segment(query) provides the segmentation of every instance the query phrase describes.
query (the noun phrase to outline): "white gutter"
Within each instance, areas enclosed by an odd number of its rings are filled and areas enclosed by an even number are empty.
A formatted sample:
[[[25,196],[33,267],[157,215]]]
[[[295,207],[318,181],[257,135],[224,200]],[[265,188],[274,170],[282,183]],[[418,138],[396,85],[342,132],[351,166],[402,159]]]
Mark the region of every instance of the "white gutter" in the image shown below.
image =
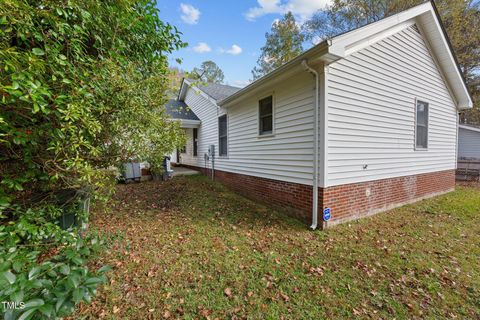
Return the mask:
[[[317,71],[308,65],[307,60],[303,60],[301,64],[305,69],[307,71],[311,72],[315,77],[315,95],[314,118],[314,146],[313,151],[314,155],[313,164],[313,188],[312,211],[312,225],[309,227],[313,230],[317,229],[318,221],[318,155],[319,141],[318,134],[319,130],[318,126],[319,120],[319,114],[318,110],[319,106],[319,76]]]
[[[480,127],[474,127],[462,124],[459,124],[458,127],[466,130],[472,130],[470,131],[480,132]]]

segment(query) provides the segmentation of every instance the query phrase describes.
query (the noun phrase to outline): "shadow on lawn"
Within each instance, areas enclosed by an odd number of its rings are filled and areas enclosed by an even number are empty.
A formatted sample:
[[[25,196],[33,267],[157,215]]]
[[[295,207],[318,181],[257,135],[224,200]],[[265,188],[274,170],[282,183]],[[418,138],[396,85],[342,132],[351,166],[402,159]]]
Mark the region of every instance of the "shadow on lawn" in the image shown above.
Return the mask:
[[[231,192],[219,183],[213,182],[203,175],[195,175],[191,176],[180,176],[168,181],[151,181],[135,184],[119,185],[114,200],[114,212],[122,214],[135,212],[146,217],[150,216],[160,220],[165,216],[181,217],[194,220],[216,220],[231,224],[241,228],[272,227],[305,230],[306,226],[298,220],[292,218],[281,210],[274,209]]]

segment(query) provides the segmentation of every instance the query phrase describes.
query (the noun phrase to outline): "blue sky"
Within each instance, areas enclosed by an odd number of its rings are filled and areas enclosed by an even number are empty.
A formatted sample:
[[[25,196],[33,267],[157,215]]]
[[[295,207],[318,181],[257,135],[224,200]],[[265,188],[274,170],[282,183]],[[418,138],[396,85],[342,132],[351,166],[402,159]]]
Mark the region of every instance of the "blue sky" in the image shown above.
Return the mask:
[[[180,66],[183,70],[191,70],[206,60],[212,60],[218,64],[225,74],[225,83],[236,86],[245,86],[251,78],[251,70],[256,64],[261,48],[265,42],[265,33],[269,31],[274,20],[280,18],[286,11],[292,11],[298,20],[302,21],[308,18],[316,11],[325,7],[328,0],[190,0],[157,0],[161,19],[177,27],[183,34],[182,39],[190,45],[174,53],[170,58],[172,65],[178,65],[173,61],[177,58],[184,60]]]

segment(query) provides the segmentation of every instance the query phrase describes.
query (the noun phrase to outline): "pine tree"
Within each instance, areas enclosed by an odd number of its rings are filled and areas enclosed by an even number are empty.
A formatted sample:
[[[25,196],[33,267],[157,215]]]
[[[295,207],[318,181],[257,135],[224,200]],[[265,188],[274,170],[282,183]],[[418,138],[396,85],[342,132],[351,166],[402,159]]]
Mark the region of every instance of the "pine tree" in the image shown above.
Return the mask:
[[[301,28],[298,26],[292,13],[288,12],[281,20],[275,21],[272,25],[271,31],[265,35],[266,39],[266,45],[260,49],[262,52],[257,62],[258,65],[252,71],[253,79],[257,79],[279,67],[297,56],[303,51],[302,44],[304,40],[304,36],[301,32]]]
[[[203,62],[199,68],[194,68],[190,76],[195,79],[209,83],[223,83],[224,79],[224,73],[216,63],[210,60]]]

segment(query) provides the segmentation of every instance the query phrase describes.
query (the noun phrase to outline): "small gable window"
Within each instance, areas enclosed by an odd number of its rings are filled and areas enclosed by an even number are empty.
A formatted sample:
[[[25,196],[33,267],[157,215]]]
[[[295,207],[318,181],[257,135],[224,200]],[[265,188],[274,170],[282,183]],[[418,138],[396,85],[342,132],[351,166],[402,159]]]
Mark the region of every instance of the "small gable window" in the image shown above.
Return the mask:
[[[273,133],[273,96],[269,96],[260,100],[259,101],[259,135],[268,135]]]
[[[429,108],[429,104],[425,102],[417,100],[416,103],[415,127],[415,145],[417,149],[426,149],[428,146],[428,124]]]
[[[219,156],[227,156],[227,117],[228,116],[224,115],[218,118],[219,138]]]

